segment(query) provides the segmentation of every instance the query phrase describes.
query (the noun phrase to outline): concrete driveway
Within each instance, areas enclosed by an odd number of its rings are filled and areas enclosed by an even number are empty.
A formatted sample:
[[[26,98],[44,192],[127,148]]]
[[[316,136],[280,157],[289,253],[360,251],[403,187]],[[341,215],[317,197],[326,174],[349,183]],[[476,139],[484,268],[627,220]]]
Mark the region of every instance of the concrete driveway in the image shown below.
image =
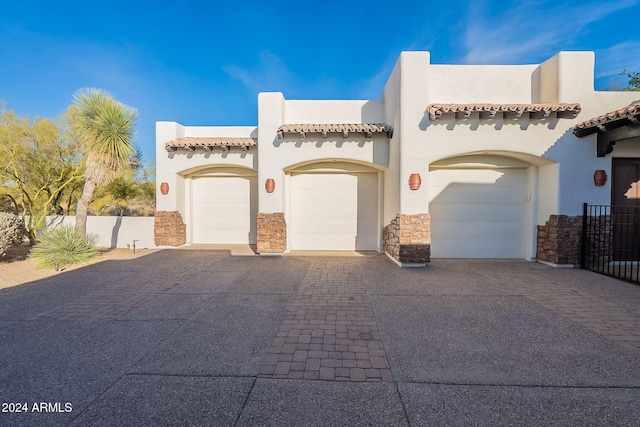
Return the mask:
[[[232,256],[222,250],[163,250],[130,261],[108,261],[58,275],[48,279],[0,291],[0,425],[524,425],[638,425],[640,405],[640,287],[579,270],[556,269],[532,262],[487,260],[435,260],[425,269],[400,269],[383,255],[341,258],[289,256],[274,258]]]

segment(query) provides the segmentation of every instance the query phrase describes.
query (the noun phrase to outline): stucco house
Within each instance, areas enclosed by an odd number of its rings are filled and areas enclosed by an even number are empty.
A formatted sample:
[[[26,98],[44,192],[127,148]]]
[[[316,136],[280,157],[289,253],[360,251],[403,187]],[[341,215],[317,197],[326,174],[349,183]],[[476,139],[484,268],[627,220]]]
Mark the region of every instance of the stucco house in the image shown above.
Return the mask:
[[[259,255],[278,255],[289,251],[316,250],[384,251],[400,265],[421,265],[433,258],[503,258],[538,259],[555,264],[574,264],[575,244],[557,236],[572,235],[583,203],[610,204],[618,158],[640,159],[640,137],[618,138],[615,150],[605,153],[612,146],[600,136],[604,114],[626,108],[638,97],[638,93],[594,91],[594,54],[590,52],[561,52],[539,65],[459,65],[431,64],[429,52],[402,52],[378,100],[286,100],[281,92],[258,94],[258,125],[249,127],[183,126],[174,122],[157,122],[157,180],[159,187],[154,236],[158,245],[206,244],[256,244]],[[610,178],[604,185],[594,185],[594,171],[604,169]]]

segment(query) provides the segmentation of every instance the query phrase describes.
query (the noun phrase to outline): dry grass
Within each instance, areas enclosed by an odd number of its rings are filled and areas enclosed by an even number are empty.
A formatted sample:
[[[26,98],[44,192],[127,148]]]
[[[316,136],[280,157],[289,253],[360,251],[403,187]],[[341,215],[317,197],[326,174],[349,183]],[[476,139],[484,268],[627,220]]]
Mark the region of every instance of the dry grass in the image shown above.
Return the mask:
[[[0,289],[19,285],[59,274],[63,272],[81,268],[88,265],[108,260],[123,260],[135,258],[149,254],[155,251],[151,249],[137,249],[135,255],[131,249],[101,249],[99,255],[88,263],[83,265],[70,267],[56,272],[54,269],[40,270],[36,268],[36,262],[28,258],[28,254],[31,247],[27,243],[22,245],[10,248],[5,257],[0,258]]]

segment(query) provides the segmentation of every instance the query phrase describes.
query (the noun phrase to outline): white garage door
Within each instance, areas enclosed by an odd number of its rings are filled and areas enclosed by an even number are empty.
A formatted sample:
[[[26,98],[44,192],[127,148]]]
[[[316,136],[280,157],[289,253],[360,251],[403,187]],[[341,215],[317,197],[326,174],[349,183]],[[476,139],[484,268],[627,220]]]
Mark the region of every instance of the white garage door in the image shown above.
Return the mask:
[[[254,244],[256,240],[257,184],[257,177],[204,177],[194,178],[192,189],[192,221],[193,242],[203,244]]]
[[[432,241],[432,258],[524,258],[524,232],[526,185],[526,169],[464,170],[455,170],[444,169],[431,171],[429,180]]]
[[[378,250],[377,218],[378,206],[377,173],[370,173],[305,174],[291,175],[291,214],[290,218],[291,248],[295,250]]]

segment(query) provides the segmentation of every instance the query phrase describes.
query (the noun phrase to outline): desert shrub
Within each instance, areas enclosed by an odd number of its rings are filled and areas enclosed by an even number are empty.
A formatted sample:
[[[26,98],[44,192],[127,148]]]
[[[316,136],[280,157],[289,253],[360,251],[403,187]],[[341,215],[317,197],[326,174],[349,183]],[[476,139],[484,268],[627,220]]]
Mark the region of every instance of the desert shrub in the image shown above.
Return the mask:
[[[85,263],[95,257],[98,253],[97,249],[94,247],[98,239],[98,235],[90,234],[84,236],[76,231],[75,227],[67,225],[61,225],[48,228],[38,236],[39,242],[32,250],[30,257],[36,260],[38,268],[57,268]]]
[[[0,256],[4,257],[7,251],[10,247],[21,243],[25,235],[25,228],[23,220],[19,217],[13,214],[0,212]]]

